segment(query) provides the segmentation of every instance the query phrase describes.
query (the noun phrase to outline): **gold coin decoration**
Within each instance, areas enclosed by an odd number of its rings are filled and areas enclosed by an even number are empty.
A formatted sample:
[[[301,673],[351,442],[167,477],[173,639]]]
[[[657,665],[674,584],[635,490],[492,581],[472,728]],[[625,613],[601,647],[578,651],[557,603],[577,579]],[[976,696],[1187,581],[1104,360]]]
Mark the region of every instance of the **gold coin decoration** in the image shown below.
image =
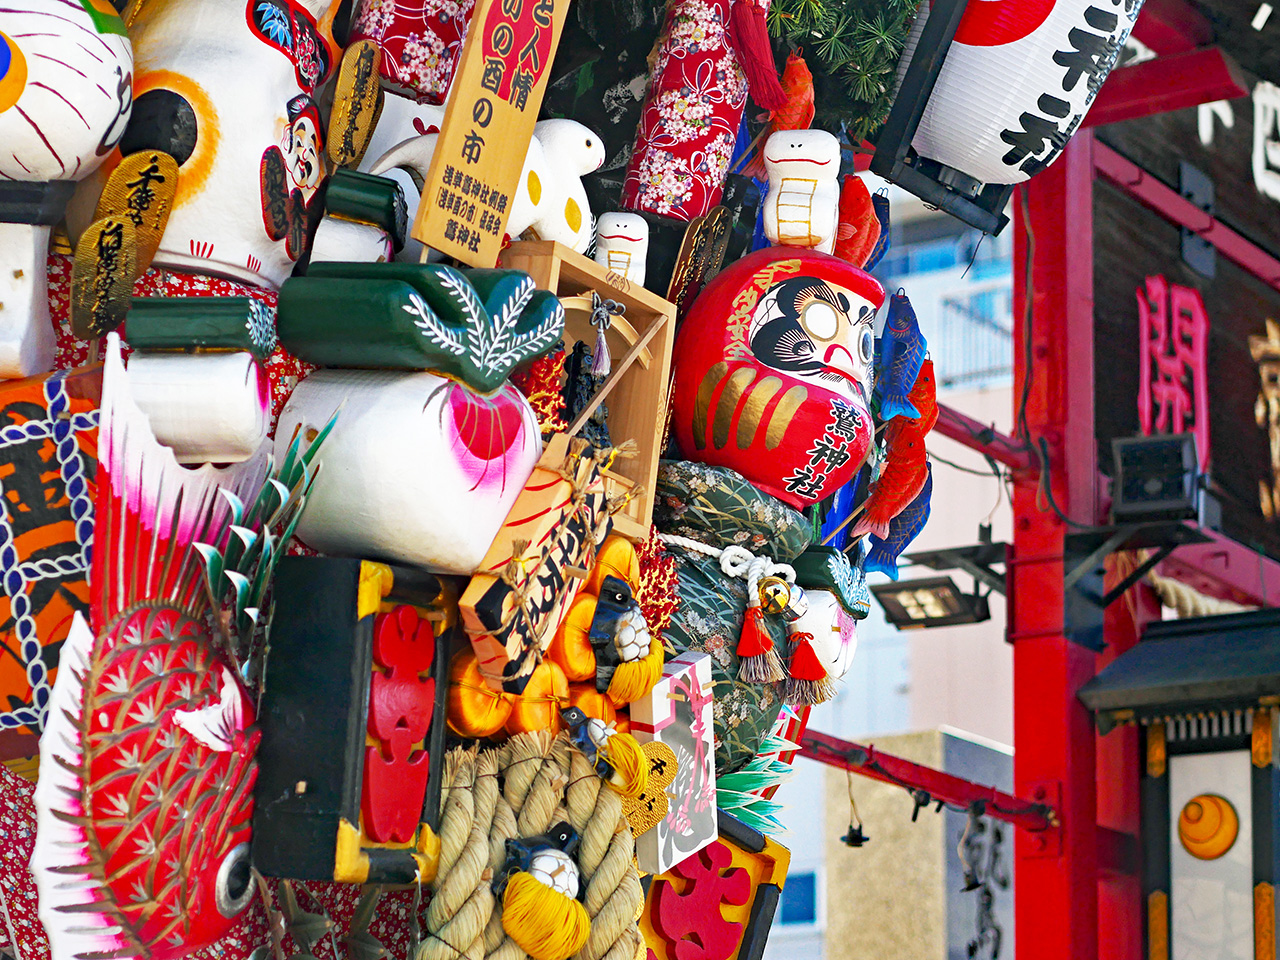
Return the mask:
[[[673,749],[667,744],[655,741],[641,745],[650,765],[649,779],[646,790],[636,798],[622,798],[624,814],[635,836],[639,836],[656,826],[668,814],[670,797],[667,790],[674,781],[677,771],[677,760]]]
[[[1192,856],[1202,860],[1215,860],[1226,854],[1234,844],[1239,834],[1239,818],[1233,805],[1224,797],[1214,794],[1201,794],[1191,799],[1184,806],[1178,818],[1178,835],[1183,848]]]
[[[133,225],[126,217],[106,217],[95,222],[82,234],[76,248],[73,263],[70,305],[70,324],[73,335],[82,340],[95,340],[119,326],[124,320],[130,307],[136,268],[136,237]]]
[[[95,219],[110,217],[128,220],[134,228],[136,240],[136,275],[141,275],[149,268],[161,242],[175,199],[179,175],[178,164],[169,154],[155,149],[133,153],[125,157],[112,173],[98,201]]]
[[[374,128],[382,108],[383,98],[378,67],[381,52],[375,40],[368,39],[357,42],[348,47],[344,54],[335,87],[333,108],[331,112],[327,148],[330,160],[338,167],[353,167],[360,162],[371,140]]]

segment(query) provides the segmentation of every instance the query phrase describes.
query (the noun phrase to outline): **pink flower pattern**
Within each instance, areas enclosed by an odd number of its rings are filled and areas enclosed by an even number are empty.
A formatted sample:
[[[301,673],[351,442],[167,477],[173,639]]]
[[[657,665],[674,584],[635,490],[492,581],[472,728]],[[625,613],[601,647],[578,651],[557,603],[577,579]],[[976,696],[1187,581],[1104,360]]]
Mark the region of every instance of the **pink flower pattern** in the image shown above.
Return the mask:
[[[747,82],[726,29],[730,7],[729,0],[681,0],[669,8],[655,68],[624,187],[623,204],[629,209],[656,213],[687,221],[704,214],[719,201],[747,97]]]
[[[437,104],[444,102],[456,68],[476,0],[416,0],[398,3],[394,0],[360,0],[359,13],[354,21],[351,40],[374,39],[382,50],[381,72],[384,85],[389,89],[418,101]]]

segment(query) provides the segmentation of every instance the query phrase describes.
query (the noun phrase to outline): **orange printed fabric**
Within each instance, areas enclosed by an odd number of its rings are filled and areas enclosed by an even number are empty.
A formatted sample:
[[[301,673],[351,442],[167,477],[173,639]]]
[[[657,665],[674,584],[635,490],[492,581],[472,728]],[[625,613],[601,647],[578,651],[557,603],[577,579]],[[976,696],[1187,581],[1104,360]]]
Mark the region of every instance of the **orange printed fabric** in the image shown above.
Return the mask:
[[[75,369],[0,385],[0,761],[33,755],[46,718],[60,650],[75,611],[88,612],[88,588],[86,579],[93,536],[93,489],[97,468],[97,430],[101,383],[100,367]]]

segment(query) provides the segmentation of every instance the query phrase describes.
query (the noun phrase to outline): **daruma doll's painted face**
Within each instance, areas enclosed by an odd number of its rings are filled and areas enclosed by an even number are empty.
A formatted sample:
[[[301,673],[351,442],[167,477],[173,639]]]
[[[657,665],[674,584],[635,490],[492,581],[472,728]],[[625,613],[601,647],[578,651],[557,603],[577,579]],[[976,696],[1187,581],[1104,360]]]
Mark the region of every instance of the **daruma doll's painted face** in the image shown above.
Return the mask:
[[[799,509],[829,495],[853,477],[867,456],[873,432],[869,408],[874,340],[870,326],[885,294],[876,280],[843,260],[813,251],[776,247],[754,253],[722,271],[700,295],[678,333],[674,356],[673,424],[682,454],[688,459],[731,468],[764,491]]]

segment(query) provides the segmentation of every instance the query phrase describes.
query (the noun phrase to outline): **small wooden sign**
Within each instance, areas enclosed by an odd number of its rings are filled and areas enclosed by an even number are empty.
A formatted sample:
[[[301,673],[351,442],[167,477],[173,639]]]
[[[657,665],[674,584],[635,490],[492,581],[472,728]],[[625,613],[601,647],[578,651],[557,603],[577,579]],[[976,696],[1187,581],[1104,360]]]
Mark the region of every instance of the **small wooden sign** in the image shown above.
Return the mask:
[[[496,264],[510,212],[568,8],[569,0],[478,0],[459,65],[450,89],[445,115],[422,193],[412,235],[423,243],[472,266],[489,268]]]
[[[591,567],[597,546],[609,535],[612,523],[605,483],[601,475],[602,463],[582,441],[571,441],[562,433],[550,439],[542,457],[481,564],[458,603],[462,621],[477,656],[480,671],[492,688],[521,694],[583,582],[567,573],[568,567]]]
[[[148,269],[158,249],[173,206],[179,175],[178,165],[172,156],[162,151],[148,150],[133,153],[125,157],[112,173],[99,198],[94,219],[110,217],[127,219],[133,226],[136,237],[136,275],[140,275]]]

